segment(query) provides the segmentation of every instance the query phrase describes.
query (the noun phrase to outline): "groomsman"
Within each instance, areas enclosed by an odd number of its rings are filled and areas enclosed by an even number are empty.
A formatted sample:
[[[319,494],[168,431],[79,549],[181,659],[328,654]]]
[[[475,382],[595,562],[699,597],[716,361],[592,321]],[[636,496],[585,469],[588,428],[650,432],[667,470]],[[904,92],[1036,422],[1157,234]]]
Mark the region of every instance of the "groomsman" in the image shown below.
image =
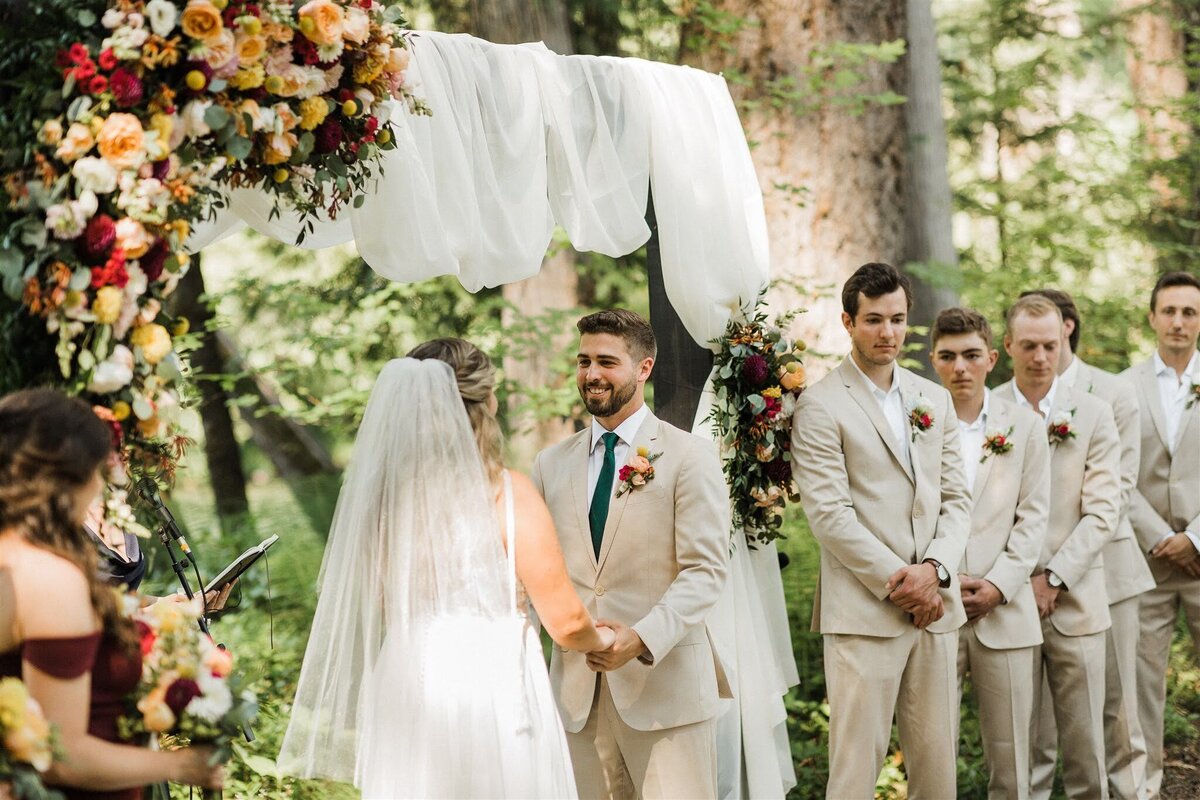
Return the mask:
[[[1168,653],[1181,605],[1195,645],[1200,642],[1200,416],[1200,359],[1197,355],[1197,340],[1200,335],[1200,279],[1193,275],[1177,271],[1161,276],[1151,294],[1149,320],[1158,340],[1154,356],[1122,374],[1134,384],[1140,411],[1141,463],[1130,512],[1134,530],[1143,551],[1147,553],[1156,586],[1141,597],[1141,636],[1138,651],[1139,709],[1147,746],[1146,796],[1159,798],[1163,761],[1162,742]]]
[[[1139,469],[1141,432],[1138,404],[1132,383],[1088,364],[1076,355],[1081,329],[1081,318],[1070,294],[1053,288],[1022,293],[1041,295],[1055,303],[1063,316],[1063,330],[1058,371],[1061,384],[1094,395],[1111,405],[1121,444],[1120,517],[1116,535],[1103,549],[1106,588],[1112,625],[1107,634],[1104,726],[1108,777],[1111,796],[1119,800],[1139,800],[1143,795],[1146,754],[1137,701],[1137,647],[1140,629],[1139,596],[1154,586],[1154,580],[1138,546],[1128,515]],[[1052,706],[1043,703],[1034,753],[1032,783],[1035,797],[1048,798],[1053,784],[1057,739]]]
[[[986,390],[985,381],[998,359],[988,321],[974,309],[950,308],[939,313],[930,336],[933,368],[953,397],[967,482],[973,493],[971,529],[959,578],[967,623],[959,630],[958,673],[960,698],[965,673],[969,670],[978,702],[983,745],[988,767],[988,798],[1024,799],[1029,796],[1034,660],[1043,636],[1029,575],[1039,560],[1049,514],[1050,454],[1043,421],[1035,414]]]
[[[715,798],[717,793],[716,718],[721,698],[731,697],[723,666],[709,635],[706,618],[720,594],[727,572],[730,523],[727,485],[713,443],[658,420],[644,403],[645,382],[651,374],[657,349],[650,323],[631,311],[612,309],[585,316],[576,324],[581,334],[576,369],[577,388],[593,420],[589,427],[538,454],[530,476],[549,505],[572,582],[591,614],[618,634],[610,649],[586,654],[552,648],[550,677],[565,728],[580,798]],[[625,467],[643,479],[636,483],[621,474]]]
[[[1046,538],[1031,582],[1042,622],[1043,642],[1034,666],[1035,718],[1041,703],[1052,703],[1059,726],[1059,742],[1063,757],[1065,788],[1069,797],[1104,800],[1108,797],[1103,728],[1105,686],[1106,632],[1111,625],[1101,551],[1115,533],[1119,515],[1119,439],[1110,406],[1097,398],[1061,383],[1057,376],[1063,321],[1057,306],[1042,296],[1021,297],[1008,311],[1005,347],[1013,362],[1014,379],[996,389],[996,394],[1033,410],[1045,419],[1051,452],[1051,506]],[[1041,691],[1043,675],[1048,679],[1050,698]]]
[[[842,288],[842,322],[851,339],[852,353],[832,372],[799,397],[792,434],[792,452],[801,499],[813,533],[821,547],[821,565],[814,610],[814,629],[823,634],[824,665],[830,708],[829,775],[826,797],[870,800],[888,749],[893,713],[897,718],[912,798],[950,798],[956,795],[955,759],[958,706],[956,687],[957,630],[966,619],[956,575],[970,525],[970,496],[964,478],[958,426],[952,401],[945,389],[898,366],[912,301],[908,280],[891,265],[872,263],[859,267]]]

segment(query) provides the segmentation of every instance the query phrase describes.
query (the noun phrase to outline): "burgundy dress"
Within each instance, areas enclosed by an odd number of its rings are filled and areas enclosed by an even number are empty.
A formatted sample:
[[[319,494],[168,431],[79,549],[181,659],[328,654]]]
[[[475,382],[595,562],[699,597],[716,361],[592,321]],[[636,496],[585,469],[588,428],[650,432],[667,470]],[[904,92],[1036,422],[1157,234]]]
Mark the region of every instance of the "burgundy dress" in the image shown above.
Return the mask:
[[[126,712],[125,698],[136,689],[141,676],[142,664],[140,652],[127,653],[114,641],[97,632],[83,637],[26,640],[18,649],[0,654],[0,677],[22,677],[22,659],[50,676],[64,680],[77,678],[90,670],[92,674],[90,712],[88,732],[92,735],[110,742],[123,743],[117,735],[117,718]],[[94,791],[54,786],[70,800],[139,800],[142,796],[142,788],[136,788],[112,791]]]

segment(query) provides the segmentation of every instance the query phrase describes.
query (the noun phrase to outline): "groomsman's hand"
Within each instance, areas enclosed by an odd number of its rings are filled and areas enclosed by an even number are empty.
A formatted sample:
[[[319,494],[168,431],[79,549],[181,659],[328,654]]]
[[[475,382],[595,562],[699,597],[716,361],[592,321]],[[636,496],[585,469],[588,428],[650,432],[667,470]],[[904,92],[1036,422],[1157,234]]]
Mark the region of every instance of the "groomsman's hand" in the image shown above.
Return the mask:
[[[996,586],[986,579],[976,578],[965,575],[960,575],[960,583],[963,605],[968,618],[968,623],[972,623],[985,616],[1003,601],[1003,596]]]
[[[1184,533],[1176,533],[1157,544],[1151,551],[1151,556],[1164,559],[1194,575],[1189,568],[1196,564],[1199,556],[1190,538]]]
[[[1040,618],[1045,618],[1051,615],[1056,608],[1057,599],[1060,589],[1050,586],[1044,572],[1030,577]]]
[[[936,568],[930,563],[904,566],[895,572],[888,580],[886,587],[890,592],[888,599],[904,610],[914,614],[918,612],[931,610],[938,595],[939,582],[937,578]]]
[[[647,652],[645,645],[638,634],[631,628],[618,622],[598,618],[595,625],[610,628],[617,634],[614,643],[606,650],[590,652],[586,658],[588,667],[596,672],[608,672],[619,668],[631,660]]]
[[[933,623],[940,619],[944,614],[944,604],[940,595],[935,595],[933,603],[929,606],[912,613],[913,623],[916,628],[923,630]]]

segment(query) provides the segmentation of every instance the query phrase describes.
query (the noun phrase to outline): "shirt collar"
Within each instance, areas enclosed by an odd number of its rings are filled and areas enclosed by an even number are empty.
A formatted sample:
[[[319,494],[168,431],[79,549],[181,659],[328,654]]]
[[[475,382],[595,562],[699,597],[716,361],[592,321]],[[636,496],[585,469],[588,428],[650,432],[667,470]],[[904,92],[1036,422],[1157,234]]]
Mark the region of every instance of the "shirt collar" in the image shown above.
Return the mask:
[[[1200,382],[1200,377],[1196,374],[1200,368],[1200,351],[1194,351],[1192,356],[1187,366],[1184,371],[1183,377],[1194,383]],[[1153,354],[1153,359],[1156,376],[1162,377],[1164,373],[1170,371],[1172,377],[1175,377],[1174,369],[1166,365],[1156,349]]]
[[[852,365],[865,382],[868,388],[877,399],[882,402],[893,394],[900,395],[900,376],[898,364],[893,362],[893,372],[891,386],[886,392],[878,387],[878,385],[868,377],[858,365],[852,356],[848,359]]]
[[[643,422],[649,413],[649,408],[644,402],[641,407],[616,427],[613,432],[617,434],[621,442],[631,445]],[[594,416],[591,427],[591,447],[589,452],[594,451],[602,436],[608,432]]]
[[[1050,411],[1054,408],[1054,402],[1060,378],[1056,375],[1046,396],[1041,400],[1036,410],[1019,389],[1015,377],[1012,382],[1013,393],[1018,404],[1023,407],[1032,409],[1041,414],[1041,407],[1044,406],[1046,412],[1044,416],[1048,416]]]
[[[960,418],[959,423],[961,430],[968,431],[977,430],[986,426],[990,405],[990,390],[985,388],[983,405],[980,413],[974,422],[970,423],[963,422]]]

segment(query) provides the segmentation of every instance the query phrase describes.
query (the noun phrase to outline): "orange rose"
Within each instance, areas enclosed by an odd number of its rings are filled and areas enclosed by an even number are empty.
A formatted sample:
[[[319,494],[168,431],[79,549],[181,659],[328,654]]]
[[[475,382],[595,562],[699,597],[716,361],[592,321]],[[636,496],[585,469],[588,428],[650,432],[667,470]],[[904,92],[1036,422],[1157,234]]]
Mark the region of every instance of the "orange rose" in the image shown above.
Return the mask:
[[[105,120],[97,137],[98,148],[101,155],[111,164],[119,169],[139,167],[145,156],[143,148],[144,134],[141,124],[136,116],[126,113],[114,113]]]
[[[66,162],[71,162],[83,156],[92,148],[94,141],[91,131],[86,125],[77,122],[71,124],[65,135],[59,143],[56,152],[56,156]]]
[[[780,379],[780,384],[784,390],[793,391],[802,387],[805,381],[805,373],[802,367],[798,370],[785,372]]]
[[[311,0],[298,10],[301,30],[310,41],[322,45],[334,44],[341,41],[343,33],[344,13],[342,8],[329,0]]]
[[[176,717],[165,701],[165,690],[156,689],[136,703],[138,710],[142,713],[147,730],[158,733],[168,731],[175,723]]]
[[[186,35],[192,38],[197,39],[207,44],[213,44],[221,34],[224,28],[221,13],[213,3],[208,0],[190,0],[180,19],[180,27]]]
[[[651,465],[650,461],[645,457],[639,455],[629,460],[629,466],[636,472],[644,472],[650,469]]]
[[[384,68],[391,73],[397,73],[405,71],[409,64],[410,56],[407,48],[398,47],[394,47],[389,50],[387,66]]]
[[[260,60],[266,51],[267,43],[265,38],[260,35],[243,35],[239,34],[236,38],[236,49],[239,65],[245,67],[253,64]]]

